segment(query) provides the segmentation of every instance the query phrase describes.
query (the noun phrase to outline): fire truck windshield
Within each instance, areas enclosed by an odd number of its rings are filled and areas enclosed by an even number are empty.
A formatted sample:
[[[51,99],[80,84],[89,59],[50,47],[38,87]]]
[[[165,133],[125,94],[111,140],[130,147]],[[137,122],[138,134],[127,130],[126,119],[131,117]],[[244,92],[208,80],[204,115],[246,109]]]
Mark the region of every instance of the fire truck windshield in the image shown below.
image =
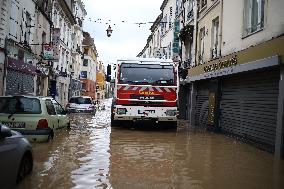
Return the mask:
[[[140,64],[126,63],[122,63],[120,67],[119,79],[119,83],[124,84],[134,84],[141,85],[146,84],[157,85],[174,85],[175,83],[175,78],[174,69],[173,65],[148,64]]]

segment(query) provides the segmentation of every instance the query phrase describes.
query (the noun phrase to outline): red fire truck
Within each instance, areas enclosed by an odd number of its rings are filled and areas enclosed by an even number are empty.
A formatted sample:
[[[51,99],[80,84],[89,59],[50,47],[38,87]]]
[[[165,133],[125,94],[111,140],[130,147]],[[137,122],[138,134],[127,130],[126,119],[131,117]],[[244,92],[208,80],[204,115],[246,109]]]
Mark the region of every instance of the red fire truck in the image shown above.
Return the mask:
[[[115,86],[114,91],[114,97],[112,107],[111,126],[118,126],[123,122],[130,121],[134,122],[139,121],[153,121],[157,123],[167,123],[173,127],[177,127],[177,123],[178,107],[177,109],[179,80],[178,77],[178,65],[171,60],[154,59],[144,58],[139,58],[133,59],[118,60],[115,70],[116,70]]]

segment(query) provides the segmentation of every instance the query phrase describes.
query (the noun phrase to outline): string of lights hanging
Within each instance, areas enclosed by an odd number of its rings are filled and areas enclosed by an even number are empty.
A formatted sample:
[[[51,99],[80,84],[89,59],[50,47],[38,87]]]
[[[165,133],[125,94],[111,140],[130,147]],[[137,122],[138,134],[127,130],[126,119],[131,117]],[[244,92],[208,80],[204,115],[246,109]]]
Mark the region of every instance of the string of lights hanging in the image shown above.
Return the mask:
[[[97,19],[88,18],[89,21],[95,23],[100,24],[111,25],[109,24],[115,25],[123,23],[128,24],[135,24],[139,26],[140,27],[141,25],[152,24],[156,22],[151,21],[137,22],[133,22],[125,20],[118,21],[114,22],[111,21],[113,20],[104,20],[99,18]],[[167,23],[169,22],[164,22],[160,21],[159,23]]]
[[[142,26],[140,25],[152,24],[157,22],[155,21],[156,22],[151,21],[143,22],[133,22],[125,20],[117,21],[115,23],[110,20],[111,19],[105,20],[99,18],[97,19],[88,18],[88,21],[91,22],[98,24],[103,24],[108,25],[108,27],[106,31],[107,33],[107,37],[110,37],[113,31],[111,27],[111,25],[115,26],[122,23],[123,24],[134,24],[139,26],[140,27]],[[160,21],[159,24],[166,24],[170,22],[168,22]]]

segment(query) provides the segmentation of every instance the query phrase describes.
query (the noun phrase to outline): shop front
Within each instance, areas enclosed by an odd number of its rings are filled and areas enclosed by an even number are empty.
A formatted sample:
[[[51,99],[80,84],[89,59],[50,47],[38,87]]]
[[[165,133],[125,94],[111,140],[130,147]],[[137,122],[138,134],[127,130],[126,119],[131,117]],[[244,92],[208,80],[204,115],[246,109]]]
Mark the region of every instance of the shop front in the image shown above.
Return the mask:
[[[190,69],[188,82],[192,83],[195,87],[196,92],[192,101],[195,107],[192,107],[194,116],[194,123],[191,125],[206,127],[211,130],[218,131],[233,135],[268,151],[273,152],[278,148],[276,145],[278,140],[282,140],[283,135],[279,134],[277,138],[277,132],[283,130],[283,91],[284,86],[283,83],[283,63],[284,51],[280,44],[284,44],[284,38],[281,37],[267,42],[206,63],[200,66]]]

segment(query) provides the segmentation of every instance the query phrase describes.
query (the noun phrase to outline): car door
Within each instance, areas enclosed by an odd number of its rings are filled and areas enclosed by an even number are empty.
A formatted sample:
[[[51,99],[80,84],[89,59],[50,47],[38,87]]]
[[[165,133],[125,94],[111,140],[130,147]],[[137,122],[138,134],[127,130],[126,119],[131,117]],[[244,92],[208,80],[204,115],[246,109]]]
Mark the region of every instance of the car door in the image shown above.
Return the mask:
[[[0,163],[1,173],[3,170],[3,173],[0,178],[1,187],[6,188],[12,188],[14,187],[8,184],[16,183],[15,182],[16,174],[18,169],[17,165],[18,159],[17,157],[19,156],[17,146],[18,148],[18,145],[17,140],[11,137],[2,137],[1,132],[1,124],[0,127]]]
[[[51,99],[46,99],[45,102],[46,107],[48,115],[49,119],[48,117],[49,127],[51,127],[53,129],[57,129],[59,126],[59,118],[57,114],[53,103]]]
[[[68,122],[68,118],[67,117],[66,112],[63,108],[57,101],[53,100],[53,104],[55,108],[58,118],[58,128],[62,128],[67,126]]]

